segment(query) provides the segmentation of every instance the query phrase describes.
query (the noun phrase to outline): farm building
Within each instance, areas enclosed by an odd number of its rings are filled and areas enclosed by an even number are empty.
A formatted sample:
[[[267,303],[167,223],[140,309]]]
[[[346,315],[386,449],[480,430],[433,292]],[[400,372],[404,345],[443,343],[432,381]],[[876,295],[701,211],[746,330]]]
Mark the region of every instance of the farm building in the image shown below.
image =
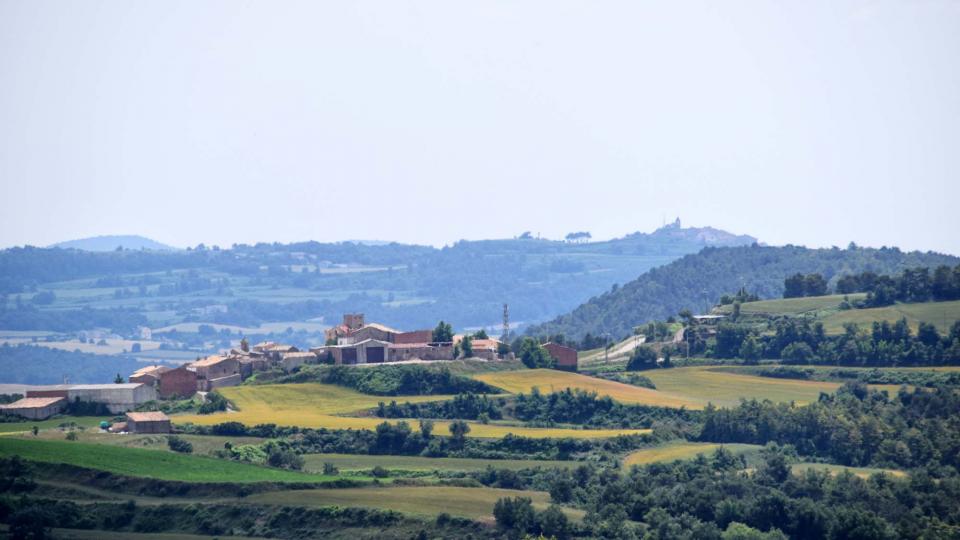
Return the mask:
[[[151,434],[160,433],[170,433],[171,429],[171,423],[169,417],[162,412],[128,412],[126,415],[126,428],[129,433],[147,433]]]
[[[113,413],[120,413],[128,411],[145,402],[157,399],[157,391],[153,386],[141,383],[127,383],[121,384],[56,385],[39,387],[27,391],[26,397],[58,397],[65,398],[69,401],[79,401],[103,403]]]
[[[129,382],[134,383],[139,383],[156,385],[160,379],[160,375],[166,371],[170,370],[168,366],[154,365],[138,369],[128,377]]]
[[[409,360],[453,360],[455,345],[463,336],[455,336],[453,341],[441,343],[433,342],[433,331],[428,329],[404,332],[376,323],[364,324],[363,315],[344,315],[344,323],[327,331],[328,340],[336,336],[337,344],[310,349],[319,358],[332,356],[335,364],[342,365],[394,362]],[[477,339],[472,341],[474,357],[497,361],[500,342],[493,339]]]
[[[551,357],[555,359],[557,363],[557,369],[572,371],[577,371],[578,367],[578,361],[577,352],[575,349],[555,343],[549,342],[543,346],[547,351]]]
[[[9,404],[0,405],[0,413],[10,415],[14,415],[33,420],[42,420],[59,413],[63,411],[67,403],[65,397],[27,397]]]
[[[258,355],[264,357],[274,364],[278,364],[282,360],[282,355],[289,353],[294,353],[299,352],[298,348],[292,345],[280,344],[272,342],[263,342],[252,347],[251,355]]]
[[[189,364],[187,368],[196,372],[197,378],[197,390],[208,391],[215,388],[238,385],[242,380],[240,372],[240,364],[236,358],[218,355],[213,355]]]
[[[318,357],[312,352],[288,352],[281,355],[280,365],[284,370],[289,371],[299,367],[304,364],[315,363]]]
[[[162,372],[159,376],[158,391],[160,397],[165,398],[176,396],[185,398],[193,396],[197,390],[197,373],[187,368],[187,366],[180,366],[180,367]]]

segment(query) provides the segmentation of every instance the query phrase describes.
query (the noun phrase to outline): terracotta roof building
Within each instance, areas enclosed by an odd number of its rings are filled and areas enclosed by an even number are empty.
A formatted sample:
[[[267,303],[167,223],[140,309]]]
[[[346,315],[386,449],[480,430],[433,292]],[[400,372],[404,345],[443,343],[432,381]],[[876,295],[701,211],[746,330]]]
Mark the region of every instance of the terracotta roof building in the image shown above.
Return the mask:
[[[14,415],[33,420],[42,420],[59,413],[65,408],[67,401],[65,397],[30,397],[24,398],[9,404],[0,405],[0,413],[5,414]]]
[[[128,412],[126,416],[127,431],[131,433],[170,433],[171,429],[171,423],[169,417],[162,412]]]

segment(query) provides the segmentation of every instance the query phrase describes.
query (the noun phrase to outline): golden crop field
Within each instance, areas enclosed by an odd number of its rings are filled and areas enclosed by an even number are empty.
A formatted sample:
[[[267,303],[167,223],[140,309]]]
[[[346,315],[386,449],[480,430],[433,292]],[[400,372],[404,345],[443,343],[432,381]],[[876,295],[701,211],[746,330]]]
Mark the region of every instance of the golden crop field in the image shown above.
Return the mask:
[[[722,446],[736,455],[759,451],[763,446],[747,444],[728,444],[684,442],[682,443],[672,443],[661,446],[639,450],[628,455],[623,459],[622,464],[624,468],[636,465],[644,465],[657,462],[667,462],[684,459],[691,459],[700,454],[709,455]]]
[[[497,500],[504,497],[529,497],[536,508],[542,510],[549,506],[550,496],[545,492],[502,489],[485,487],[477,488],[438,486],[410,487],[404,486],[311,490],[299,490],[279,491],[248,496],[245,500],[249,502],[298,506],[328,506],[335,505],[355,507],[385,508],[407,513],[423,515],[434,515],[445,512],[453,515],[475,519],[489,517]],[[563,509],[570,517],[579,518],[583,515],[582,511]]]
[[[595,392],[601,396],[608,396],[621,403],[673,407],[685,406],[689,409],[702,409],[709,403],[719,406],[736,406],[741,398],[768,399],[775,402],[795,402],[799,404],[807,404],[817,400],[821,392],[834,392],[840,387],[841,383],[772,378],[719,370],[713,365],[643,371],[643,375],[651,379],[658,389],[654,390],[569,372],[543,369],[477,374],[474,378],[513,393],[529,393],[535,386],[543,393],[557,392],[566,388],[576,388]],[[896,385],[870,385],[871,389],[884,390],[894,394],[900,387]]]
[[[238,406],[240,410],[235,412],[200,415],[180,415],[173,418],[176,423],[193,423],[199,425],[211,425],[231,421],[240,422],[248,426],[269,423],[285,426],[294,426],[314,428],[372,430],[385,420],[375,417],[353,417],[340,415],[376,407],[379,401],[422,402],[450,399],[450,396],[375,396],[363,394],[340,386],[315,383],[260,385],[223,388],[218,391]],[[625,434],[649,433],[649,429],[599,429],[595,430],[560,428],[532,428],[493,423],[484,425],[476,422],[469,422],[471,430],[468,436],[483,438],[499,438],[511,433],[520,436],[539,438],[607,438]],[[434,433],[448,435],[449,422],[436,420]],[[417,419],[406,419],[413,429],[417,428]],[[392,423],[403,419],[391,419]]]
[[[832,393],[840,387],[841,383],[787,379],[782,379],[721,371],[709,366],[688,367],[645,371],[643,374],[652,380],[658,389],[668,393],[687,397],[704,405],[709,402],[719,406],[736,406],[741,398],[767,399],[776,402],[795,402],[800,405],[817,401],[821,392]],[[870,385],[871,389],[884,390],[894,393],[899,389],[899,385]]]
[[[546,369],[535,369],[519,371],[484,373],[472,377],[511,393],[528,393],[536,386],[542,393],[550,393],[570,388],[596,392],[599,396],[609,396],[613,399],[622,403],[673,407],[702,408],[707,402],[669,391],[653,390],[618,382],[606,380],[575,373]]]

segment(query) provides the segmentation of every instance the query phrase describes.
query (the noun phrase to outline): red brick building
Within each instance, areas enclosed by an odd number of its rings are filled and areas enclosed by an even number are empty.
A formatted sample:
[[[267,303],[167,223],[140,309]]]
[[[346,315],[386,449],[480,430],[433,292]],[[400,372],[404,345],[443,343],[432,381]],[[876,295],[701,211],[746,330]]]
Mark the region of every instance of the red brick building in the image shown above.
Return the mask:
[[[159,396],[163,398],[168,398],[175,395],[185,398],[193,396],[197,390],[197,376],[196,372],[187,369],[185,365],[181,367],[161,373],[159,377],[158,392]]]
[[[551,357],[555,359],[557,363],[557,369],[572,371],[577,371],[578,365],[577,351],[575,349],[551,342],[543,346],[547,351]]]

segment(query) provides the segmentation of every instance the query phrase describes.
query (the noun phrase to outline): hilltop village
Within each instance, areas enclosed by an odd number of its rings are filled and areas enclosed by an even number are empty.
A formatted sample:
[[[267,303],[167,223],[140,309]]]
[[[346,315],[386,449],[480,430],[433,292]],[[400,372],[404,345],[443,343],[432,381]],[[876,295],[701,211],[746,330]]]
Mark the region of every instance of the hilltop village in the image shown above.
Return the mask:
[[[452,333],[449,326],[442,323],[435,330],[400,331],[378,323],[366,323],[364,313],[344,314],[342,322],[326,331],[327,344],[304,352],[296,346],[266,341],[250,346],[243,338],[239,347],[178,366],[160,365],[146,366],[130,374],[124,384],[119,376],[115,383],[50,385],[28,389],[23,399],[0,406],[0,413],[36,420],[42,420],[67,411],[69,407],[82,403],[88,408],[99,408],[113,414],[127,413],[127,424],[110,426],[112,431],[136,429],[138,417],[141,432],[169,432],[170,419],[160,412],[136,413],[129,412],[151,401],[184,399],[225,387],[236,386],[259,372],[274,371],[290,374],[307,364],[350,365],[372,365],[390,363],[440,362],[466,358],[485,361],[513,360],[515,356],[497,339]],[[543,348],[554,360],[558,369],[577,371],[577,350],[548,342]]]

